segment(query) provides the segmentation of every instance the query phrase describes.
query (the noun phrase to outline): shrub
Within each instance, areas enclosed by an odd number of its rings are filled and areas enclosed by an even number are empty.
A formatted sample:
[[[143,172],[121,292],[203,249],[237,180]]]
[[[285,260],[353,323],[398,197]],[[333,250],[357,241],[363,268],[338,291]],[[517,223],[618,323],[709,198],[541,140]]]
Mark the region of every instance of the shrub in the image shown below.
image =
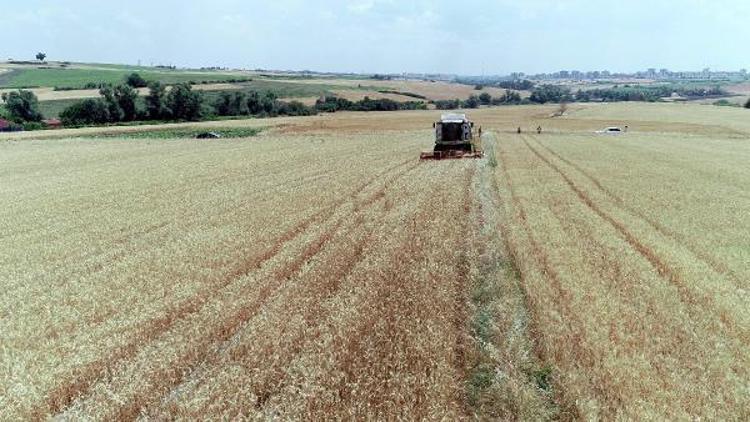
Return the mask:
[[[388,99],[373,99],[366,97],[362,100],[354,102],[342,98],[332,97],[325,97],[320,99],[316,102],[315,109],[319,111],[332,112],[343,110],[356,111],[385,111],[408,110],[413,110],[426,109],[426,104],[421,101],[416,101],[398,102]]]
[[[193,91],[189,83],[182,83],[174,86],[167,96],[167,106],[171,111],[171,118],[179,120],[199,120],[203,115],[203,97],[200,92]]]
[[[145,87],[148,85],[147,81],[143,78],[137,73],[135,72],[127,76],[125,81],[128,86],[135,88],[140,88]]]
[[[473,109],[478,108],[480,104],[480,100],[478,96],[474,95],[472,95],[466,100],[461,105],[465,108]]]
[[[26,131],[32,131],[44,129],[47,126],[43,124],[44,123],[33,121],[27,121],[22,124],[23,130]]]
[[[544,104],[550,102],[560,103],[564,101],[569,102],[573,100],[573,99],[568,88],[554,85],[544,85],[534,89],[530,97],[530,100],[535,103]]]
[[[491,105],[502,105],[521,104],[523,100],[522,99],[520,93],[516,92],[517,91],[506,90],[504,94],[500,97],[492,98]]]
[[[250,114],[250,110],[247,97],[244,92],[237,92],[233,94],[228,92],[222,92],[214,105],[214,111],[221,116],[231,116],[246,115]]]
[[[492,101],[492,96],[488,93],[485,92],[479,95],[479,100],[482,105],[490,105]]]
[[[450,110],[457,109],[461,107],[461,101],[457,99],[453,99],[455,100],[438,100],[433,103],[439,111],[440,110]]]
[[[122,112],[122,120],[127,121],[132,121],[136,119],[137,113],[137,109],[136,105],[138,97],[138,93],[131,85],[119,85],[114,88],[114,98]]]
[[[148,118],[156,120],[159,119],[164,119],[169,117],[171,113],[166,104],[166,87],[157,81],[149,83],[149,94],[145,97],[146,107],[146,111]]]
[[[530,90],[534,87],[534,83],[528,80],[515,80],[511,81],[502,81],[497,84],[500,88],[510,89],[515,90]]]
[[[110,121],[109,108],[103,99],[96,98],[90,98],[75,103],[67,108],[60,114],[60,118],[64,125],[69,126],[80,126],[92,124],[102,124]]]
[[[33,92],[24,90],[20,90],[2,94],[2,99],[5,103],[5,108],[10,119],[18,123],[29,122],[38,122],[42,120],[43,116],[39,110],[39,105],[37,97]]]
[[[292,101],[287,103],[285,102],[280,102],[278,105],[278,115],[299,116],[305,116],[312,115],[316,114],[316,109],[309,107],[298,101]]]
[[[745,103],[744,107],[748,109],[750,109],[750,99],[747,99],[749,100]]]
[[[113,122],[117,122],[122,120],[124,113],[117,100],[115,96],[114,88],[109,85],[103,85],[99,92],[103,99],[108,111],[109,121]]]
[[[259,93],[254,91],[248,95],[247,101],[247,105],[249,113],[253,115],[257,115],[263,112],[263,109]]]
[[[324,97],[317,100],[315,106],[317,110],[325,112],[334,112],[342,110],[349,110],[353,108],[353,102],[349,100],[343,98],[333,97]]]

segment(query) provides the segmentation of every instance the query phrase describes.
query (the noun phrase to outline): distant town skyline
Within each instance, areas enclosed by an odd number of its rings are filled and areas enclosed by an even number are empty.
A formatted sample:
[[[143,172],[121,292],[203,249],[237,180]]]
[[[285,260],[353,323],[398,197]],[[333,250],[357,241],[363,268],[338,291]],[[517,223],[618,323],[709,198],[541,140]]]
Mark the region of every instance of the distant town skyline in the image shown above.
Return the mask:
[[[224,67],[369,73],[434,73],[472,75],[498,75],[522,72],[529,74],[552,73],[560,70],[601,71],[632,73],[650,68],[692,72],[707,68],[724,71],[737,71],[750,66],[750,57],[741,49],[743,40],[750,39],[750,26],[745,22],[750,13],[750,2],[735,0],[712,2],[701,0],[634,0],[627,2],[582,0],[556,1],[552,0],[496,1],[466,0],[460,3],[442,0],[401,2],[394,0],[317,1],[279,0],[273,2],[226,0],[180,2],[175,0],[152,2],[134,0],[126,4],[81,0],[59,2],[48,0],[3,3],[3,31],[12,41],[0,46],[0,58],[32,59],[37,51],[46,51],[50,60],[135,64],[170,64],[182,67],[220,66]]]

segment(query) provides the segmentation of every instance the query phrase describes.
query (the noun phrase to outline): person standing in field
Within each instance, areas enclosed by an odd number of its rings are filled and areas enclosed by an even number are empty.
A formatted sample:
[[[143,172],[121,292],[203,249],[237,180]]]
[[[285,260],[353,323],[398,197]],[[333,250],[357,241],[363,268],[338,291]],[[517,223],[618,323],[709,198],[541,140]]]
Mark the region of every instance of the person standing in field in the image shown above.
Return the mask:
[[[542,127],[540,126],[538,126],[537,131],[538,134],[541,134],[542,132]]]

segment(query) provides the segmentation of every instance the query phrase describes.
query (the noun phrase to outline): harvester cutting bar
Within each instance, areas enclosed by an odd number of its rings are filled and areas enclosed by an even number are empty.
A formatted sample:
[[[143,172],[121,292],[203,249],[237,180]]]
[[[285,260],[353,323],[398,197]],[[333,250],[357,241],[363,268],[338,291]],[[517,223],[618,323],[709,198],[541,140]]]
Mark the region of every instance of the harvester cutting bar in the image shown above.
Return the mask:
[[[451,159],[474,158],[483,158],[483,151],[473,151],[451,150],[446,151],[432,151],[422,152],[420,156],[420,160],[434,160]]]

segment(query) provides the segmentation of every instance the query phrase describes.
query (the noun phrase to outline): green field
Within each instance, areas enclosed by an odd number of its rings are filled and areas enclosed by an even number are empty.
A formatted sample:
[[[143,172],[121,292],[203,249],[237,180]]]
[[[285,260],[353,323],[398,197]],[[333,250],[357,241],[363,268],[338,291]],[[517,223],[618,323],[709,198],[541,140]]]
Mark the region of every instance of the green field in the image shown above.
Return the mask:
[[[140,130],[129,131],[125,133],[117,132],[94,134],[82,137],[100,138],[135,139],[188,139],[195,138],[200,134],[207,132],[213,132],[218,134],[223,138],[247,138],[257,136],[263,128],[250,127],[216,126],[208,128],[163,128],[155,129],[151,128]]]
[[[237,90],[242,90],[248,92],[254,91],[261,92],[272,92],[281,98],[308,97],[314,97],[332,94],[333,90],[341,89],[341,85],[318,83],[308,83],[286,82],[271,80],[256,79],[250,82],[245,82],[234,84]],[[380,89],[378,87],[362,85],[351,89],[370,90]],[[205,94],[208,98],[218,97],[218,91],[206,91]]]
[[[64,99],[66,100],[61,100],[39,101],[39,107],[40,111],[45,118],[55,118],[59,117],[60,113],[68,107],[80,101],[80,99]],[[139,102],[142,107],[144,104],[142,100]]]
[[[72,88],[82,88],[88,83],[105,83],[116,84],[122,82],[126,76],[134,71],[130,69],[113,69],[109,70],[96,68],[26,68],[22,69],[14,69],[4,74],[0,74],[0,88],[49,87]],[[199,72],[140,70],[141,76],[147,80],[171,84],[183,82],[222,81],[247,77],[246,75],[211,72]]]

